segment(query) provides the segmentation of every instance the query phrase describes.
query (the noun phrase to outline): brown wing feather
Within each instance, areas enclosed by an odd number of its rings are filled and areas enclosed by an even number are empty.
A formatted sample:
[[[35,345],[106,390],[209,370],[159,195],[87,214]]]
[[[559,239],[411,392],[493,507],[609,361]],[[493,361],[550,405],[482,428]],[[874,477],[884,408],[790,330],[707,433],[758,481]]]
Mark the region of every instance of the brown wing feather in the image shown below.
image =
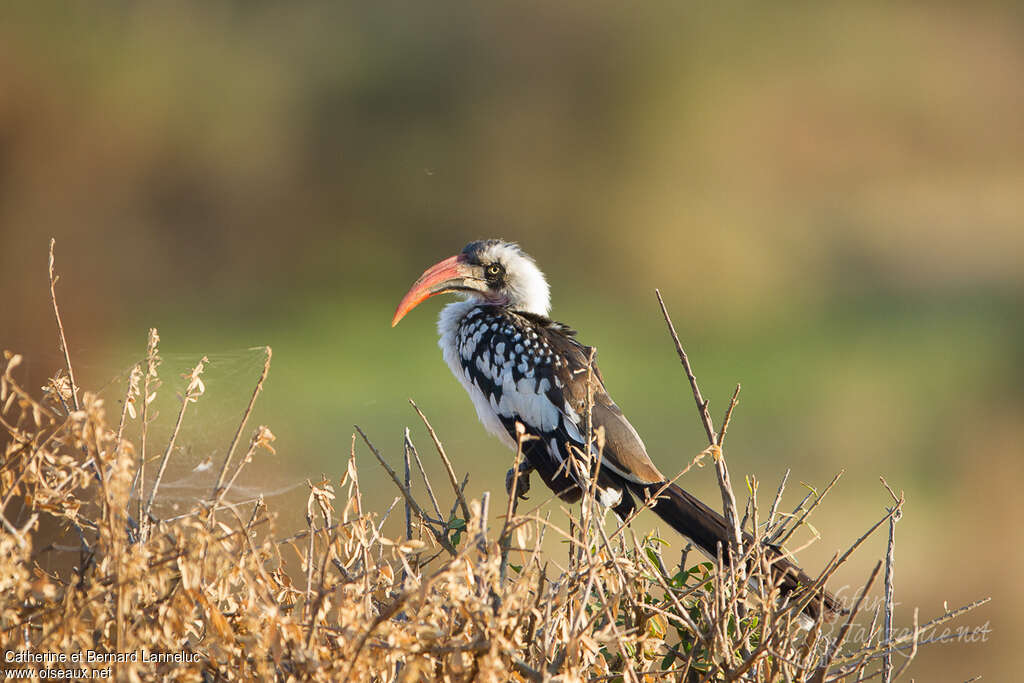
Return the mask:
[[[649,457],[642,439],[607,392],[603,378],[595,360],[593,367],[593,395],[592,420],[594,428],[604,427],[605,445],[602,458],[612,469],[628,479],[645,484],[664,481],[665,477],[657,468]],[[538,332],[564,360],[565,364],[553,366],[553,373],[562,385],[560,392],[563,399],[580,418],[578,427],[581,434],[585,432],[587,401],[587,367],[592,347],[585,346],[571,336],[571,331],[556,322],[538,326]],[[553,401],[561,409],[561,403]]]

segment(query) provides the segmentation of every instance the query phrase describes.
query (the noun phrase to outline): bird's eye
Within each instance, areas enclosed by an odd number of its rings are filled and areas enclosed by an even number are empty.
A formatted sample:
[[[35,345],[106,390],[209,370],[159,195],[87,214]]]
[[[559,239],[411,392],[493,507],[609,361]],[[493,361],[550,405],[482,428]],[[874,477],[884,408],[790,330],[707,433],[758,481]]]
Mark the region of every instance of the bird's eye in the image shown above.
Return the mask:
[[[499,281],[504,272],[504,268],[501,264],[493,263],[486,267],[485,272],[486,277],[489,282],[494,282]]]

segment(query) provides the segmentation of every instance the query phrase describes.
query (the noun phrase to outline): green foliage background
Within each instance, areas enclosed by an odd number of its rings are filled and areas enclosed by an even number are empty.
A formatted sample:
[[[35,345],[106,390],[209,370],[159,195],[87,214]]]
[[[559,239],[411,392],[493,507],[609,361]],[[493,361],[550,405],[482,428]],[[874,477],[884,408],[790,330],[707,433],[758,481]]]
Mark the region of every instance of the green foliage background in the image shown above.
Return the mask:
[[[391,331],[393,307],[420,270],[480,236],[515,239],[537,258],[553,285],[554,313],[596,346],[608,385],[664,470],[680,467],[703,446],[701,431],[651,290],[661,287],[717,418],[737,380],[745,385],[729,440],[733,479],[753,472],[771,491],[787,466],[797,479],[821,484],[842,466],[848,473],[816,519],[825,539],[800,557],[814,567],[854,538],[888,501],[877,476],[907,491],[906,516],[899,526],[898,583],[904,618],[992,593],[997,601],[973,617],[992,621],[988,643],[937,646],[910,673],[927,680],[1009,675],[1024,602],[1018,586],[1024,559],[1009,525],[1020,515],[1024,326],[1021,321],[1024,250],[1024,19],[1014,2],[961,5],[819,4],[564,3],[112,3],[104,4],[6,3],[0,16],[0,346],[21,351],[37,383],[60,366],[45,285],[46,244],[55,235],[65,321],[82,386],[103,385],[142,355],[147,327],[159,326],[169,371],[185,372],[203,352],[211,355],[210,425],[243,407],[261,362],[240,349],[270,343],[275,360],[257,418],[275,429],[279,455],[250,489],[341,473],[353,422],[362,425],[397,462],[403,426],[428,446],[405,400],[412,395],[431,417],[459,468],[471,471],[470,493],[498,489],[511,455],[484,434],[434,345],[437,303],[428,303]],[[713,478],[707,469],[690,475],[686,486],[717,502]],[[202,459],[207,442],[196,433],[192,458]],[[382,511],[394,493],[379,479]]]

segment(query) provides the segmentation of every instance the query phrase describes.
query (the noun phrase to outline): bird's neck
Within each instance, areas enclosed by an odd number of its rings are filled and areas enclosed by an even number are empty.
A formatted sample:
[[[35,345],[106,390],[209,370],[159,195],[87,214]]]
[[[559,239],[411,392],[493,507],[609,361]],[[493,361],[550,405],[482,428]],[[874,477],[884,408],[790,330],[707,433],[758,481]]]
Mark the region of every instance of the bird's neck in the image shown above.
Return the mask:
[[[437,326],[440,339],[439,344],[442,349],[454,348],[459,327],[465,318],[472,310],[481,305],[477,300],[465,300],[451,303],[444,307],[439,316]]]
[[[442,348],[454,344],[455,337],[461,324],[471,312],[477,309],[493,309],[497,311],[505,311],[504,307],[497,306],[472,299],[450,303],[443,308],[438,319],[438,331]]]

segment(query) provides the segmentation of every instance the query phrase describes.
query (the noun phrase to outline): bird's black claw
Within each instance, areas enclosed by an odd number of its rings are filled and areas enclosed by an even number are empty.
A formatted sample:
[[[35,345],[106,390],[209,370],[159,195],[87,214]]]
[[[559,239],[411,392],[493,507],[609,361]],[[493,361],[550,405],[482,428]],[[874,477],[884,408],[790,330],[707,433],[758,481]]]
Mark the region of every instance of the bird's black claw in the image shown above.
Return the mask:
[[[515,472],[514,468],[509,469],[506,474],[506,491],[508,495],[512,495],[513,484],[515,486],[517,499],[528,500],[527,496],[530,486],[530,473],[532,469],[528,464],[522,463],[519,467],[518,481],[516,481]]]

